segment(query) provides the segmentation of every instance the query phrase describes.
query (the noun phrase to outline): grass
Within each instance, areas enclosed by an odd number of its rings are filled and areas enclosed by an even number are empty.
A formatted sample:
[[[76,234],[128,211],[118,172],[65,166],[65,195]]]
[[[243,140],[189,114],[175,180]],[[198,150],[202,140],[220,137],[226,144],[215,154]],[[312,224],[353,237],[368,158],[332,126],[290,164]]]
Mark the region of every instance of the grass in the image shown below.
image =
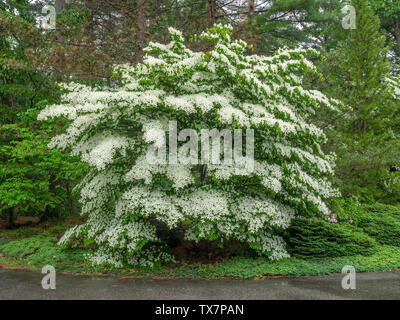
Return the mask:
[[[254,258],[237,256],[215,264],[187,264],[173,265],[154,270],[142,269],[120,269],[94,268],[85,262],[84,256],[86,249],[80,248],[62,249],[56,245],[57,238],[67,227],[64,222],[52,226],[45,231],[37,227],[27,227],[15,230],[0,230],[0,264],[12,267],[24,267],[36,270],[40,269],[47,264],[53,265],[58,272],[63,271],[77,273],[103,273],[122,276],[155,277],[204,278],[217,278],[230,277],[247,279],[281,275],[288,276],[325,275],[341,272],[344,265],[353,265],[358,272],[389,271],[400,268],[400,247],[388,246],[379,246],[378,251],[368,257],[359,255],[346,257],[312,259],[294,258],[289,258],[274,262],[261,257]]]

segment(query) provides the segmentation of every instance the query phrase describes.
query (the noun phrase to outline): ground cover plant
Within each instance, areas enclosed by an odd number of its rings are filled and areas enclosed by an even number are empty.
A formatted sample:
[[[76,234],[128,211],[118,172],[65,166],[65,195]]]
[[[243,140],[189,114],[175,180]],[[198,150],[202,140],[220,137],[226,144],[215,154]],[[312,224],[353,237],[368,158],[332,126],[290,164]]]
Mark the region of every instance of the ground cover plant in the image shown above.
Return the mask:
[[[330,257],[295,257],[285,258],[278,261],[272,261],[263,257],[240,254],[216,262],[204,263],[193,261],[177,261],[177,264],[172,264],[150,268],[141,267],[131,268],[125,268],[95,267],[91,264],[86,262],[84,257],[89,248],[70,248],[66,250],[57,245],[57,239],[61,237],[68,225],[58,222],[49,227],[44,231],[40,225],[35,227],[25,227],[21,229],[0,231],[0,235],[3,239],[6,234],[7,243],[0,244],[0,265],[6,267],[21,267],[40,271],[44,265],[49,264],[54,266],[58,272],[69,272],[83,274],[106,274],[118,276],[152,277],[157,278],[161,277],[194,278],[220,278],[227,277],[248,279],[272,276],[286,276],[323,275],[340,273],[344,265],[353,265],[358,272],[368,272],[397,270],[400,265],[400,247],[378,245],[377,250],[370,255],[357,254],[352,256]]]

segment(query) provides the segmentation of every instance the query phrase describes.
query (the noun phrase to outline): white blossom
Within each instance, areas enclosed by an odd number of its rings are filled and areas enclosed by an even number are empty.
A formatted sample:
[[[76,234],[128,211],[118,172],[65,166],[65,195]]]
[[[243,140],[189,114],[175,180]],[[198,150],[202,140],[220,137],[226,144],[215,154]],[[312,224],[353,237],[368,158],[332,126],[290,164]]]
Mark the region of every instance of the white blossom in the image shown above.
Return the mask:
[[[121,267],[128,265],[154,266],[154,264],[174,261],[165,246],[160,246],[156,229],[163,225],[170,229],[185,226],[186,240],[215,239],[235,239],[247,243],[259,253],[275,260],[288,256],[283,239],[274,230],[288,228],[294,217],[305,213],[328,214],[326,199],[339,195],[327,178],[333,174],[334,155],[324,155],[319,144],[326,140],[323,131],[306,120],[320,107],[335,109],[340,103],[325,96],[320,91],[302,89],[302,71],[316,69],[306,56],[318,53],[311,49],[281,49],[271,57],[244,54],[247,44],[240,40],[231,41],[232,26],[216,24],[213,29],[204,32],[198,37],[216,43],[210,52],[194,52],[185,47],[182,32],[169,28],[172,40],[169,44],[149,43],[142,63],[132,66],[126,64],[115,67],[115,72],[120,73],[122,85],[118,88],[92,87],[76,83],[60,84],[67,92],[62,97],[62,102],[45,108],[37,118],[41,120],[63,116],[71,122],[68,129],[63,133],[54,137],[49,146],[67,150],[89,164],[91,169],[76,188],[81,192],[82,215],[87,217],[85,222],[68,230],[60,240],[60,244],[67,245],[73,237],[94,240],[99,249],[88,257],[95,266],[105,264]],[[168,139],[171,135],[168,125],[171,120],[177,123],[177,129],[193,129],[200,138],[203,129],[243,129],[253,129],[255,138],[255,160],[246,153],[234,161],[203,165],[157,162],[155,154],[149,157],[149,150],[165,151],[165,160],[169,159],[170,146]],[[392,94],[400,97],[398,80],[390,78],[386,82],[393,87]],[[176,153],[186,150],[181,140]]]

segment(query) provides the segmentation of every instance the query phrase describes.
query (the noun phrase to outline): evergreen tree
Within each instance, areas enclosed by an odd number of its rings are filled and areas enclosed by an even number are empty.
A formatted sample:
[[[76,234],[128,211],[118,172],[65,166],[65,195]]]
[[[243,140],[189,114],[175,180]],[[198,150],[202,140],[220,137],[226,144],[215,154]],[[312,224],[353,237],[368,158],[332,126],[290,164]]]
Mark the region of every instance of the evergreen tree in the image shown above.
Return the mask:
[[[337,44],[338,29],[340,28],[340,10],[342,6],[341,2],[337,0],[276,0],[270,1],[270,5],[267,11],[258,15],[256,20],[258,24],[251,30],[258,34],[258,40],[257,47],[260,52],[264,53],[268,53],[282,46],[296,47],[300,44],[319,49],[323,47],[331,48]]]
[[[386,31],[388,42],[393,42],[393,60],[394,64],[393,71],[399,73],[400,73],[400,65],[399,67],[400,60],[400,0],[368,0],[372,7],[379,16],[381,20],[382,26]]]
[[[50,137],[58,128],[62,127],[62,122],[40,125],[33,121],[44,105],[56,102],[60,95],[51,73],[43,67],[42,63],[32,58],[29,51],[44,50],[46,46],[43,40],[41,31],[35,25],[36,12],[26,0],[19,1],[5,1],[0,4],[0,157],[0,215],[7,223],[8,227],[13,227],[14,221],[19,214],[40,216],[43,220],[56,214],[61,215],[74,211],[74,202],[71,191],[76,178],[82,175],[85,167],[80,163],[63,152],[48,149],[47,144]]]
[[[327,58],[322,69],[326,76],[318,84],[326,94],[341,100],[349,107],[339,115],[325,115],[323,120],[328,131],[329,140],[328,150],[337,152],[338,158],[337,176],[341,179],[342,190],[347,194],[367,193],[376,198],[390,200],[398,199],[400,195],[400,188],[398,168],[399,141],[399,102],[391,92],[386,80],[389,75],[390,63],[387,57],[389,49],[386,45],[386,39],[380,28],[380,22],[366,0],[353,0],[352,4],[356,10],[356,29],[343,30],[343,40],[337,49],[327,53]]]

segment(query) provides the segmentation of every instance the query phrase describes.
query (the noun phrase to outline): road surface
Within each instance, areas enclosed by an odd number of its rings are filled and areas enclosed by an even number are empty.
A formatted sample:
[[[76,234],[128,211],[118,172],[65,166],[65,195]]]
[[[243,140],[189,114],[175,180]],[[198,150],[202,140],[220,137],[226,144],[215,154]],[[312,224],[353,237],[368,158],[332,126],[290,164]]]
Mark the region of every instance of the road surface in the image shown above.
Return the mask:
[[[144,279],[122,278],[107,276],[91,276],[56,274],[56,290],[43,290],[41,282],[44,275],[37,271],[6,269],[0,268],[0,300],[17,299],[39,299],[43,300],[64,299],[138,299],[167,300],[194,299],[198,300],[213,299],[219,300],[226,299],[254,300],[277,299],[400,299],[400,272],[360,273],[356,275],[356,290],[343,290],[341,284],[343,275],[304,277],[288,277],[257,280],[235,280],[231,279],[213,280],[163,279]]]

